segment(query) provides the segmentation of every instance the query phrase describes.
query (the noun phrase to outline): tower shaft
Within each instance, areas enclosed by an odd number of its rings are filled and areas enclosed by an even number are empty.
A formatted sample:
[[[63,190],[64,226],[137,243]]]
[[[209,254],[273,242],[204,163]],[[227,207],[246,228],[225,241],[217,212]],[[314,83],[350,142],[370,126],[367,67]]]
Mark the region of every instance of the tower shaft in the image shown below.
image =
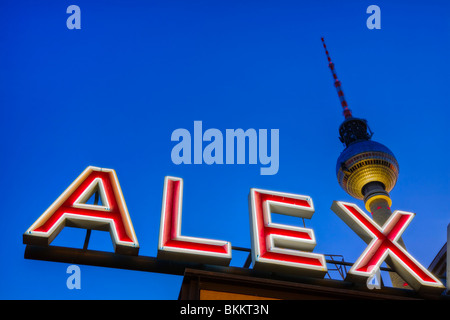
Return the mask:
[[[380,197],[371,201],[369,205],[370,207],[370,211],[372,214],[373,219],[379,226],[383,226],[392,214],[390,207],[389,200],[385,198]],[[395,272],[390,272],[389,274],[393,287],[400,288],[410,289],[409,285]],[[402,238],[401,238],[396,242],[404,248],[406,248]],[[387,264],[390,265],[390,258],[385,259]],[[367,201],[366,204],[367,207]]]

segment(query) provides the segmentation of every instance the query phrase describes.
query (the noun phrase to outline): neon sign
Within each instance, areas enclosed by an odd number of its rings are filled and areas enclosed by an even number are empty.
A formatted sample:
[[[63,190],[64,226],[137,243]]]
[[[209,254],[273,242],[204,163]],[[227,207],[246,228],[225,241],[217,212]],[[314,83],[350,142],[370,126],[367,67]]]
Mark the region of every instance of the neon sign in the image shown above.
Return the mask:
[[[222,265],[228,265],[231,260],[231,242],[182,236],[181,231],[182,202],[183,194],[183,181],[181,178],[169,177],[165,177],[161,218],[158,252],[158,258],[169,259],[184,260],[202,263],[212,263]]]
[[[349,272],[350,276],[356,278],[361,277],[366,279],[374,275],[384,261],[388,258],[388,264],[412,287],[418,290],[424,287],[432,287],[441,288],[442,284],[425,268],[416,260],[400,245],[397,242],[401,235],[414,217],[414,213],[407,212],[396,210],[385,223],[381,229],[367,214],[354,204],[336,201],[333,201],[332,210],[353,230],[368,244],[368,246],[351,268]]]
[[[299,273],[315,276],[322,277],[326,274],[327,270],[324,254],[311,253],[316,244],[314,233],[312,229],[273,223],[271,217],[271,212],[310,219],[314,212],[314,206],[311,198],[306,196],[283,193],[257,189],[251,189],[249,197],[250,207],[250,217],[252,240],[252,251],[254,266],[257,269],[267,269]]]
[[[121,189],[115,171],[111,169],[98,168],[89,166],[30,227],[23,236],[24,243],[29,244],[46,245],[50,244],[60,231],[66,226],[98,230],[109,230],[116,253],[125,254],[138,254],[139,246]],[[100,194],[102,205],[93,205],[85,203],[97,190]]]
[[[115,171],[111,169],[88,167],[28,229],[23,236],[23,244],[49,245],[65,226],[110,231],[116,254],[138,255],[139,245]],[[253,268],[258,269],[297,274],[323,278],[327,271],[324,255],[312,252],[317,243],[312,229],[272,222],[271,214],[275,213],[311,219],[315,211],[312,199],[307,196],[251,188],[249,196],[249,212]],[[396,210],[381,228],[362,210],[356,204],[334,201],[331,209],[369,245],[348,272],[348,278],[353,281],[366,281],[374,276],[379,270],[381,264],[385,261],[415,290],[445,290],[443,284],[396,242],[414,217],[413,213]],[[228,266],[231,260],[231,243],[227,241],[184,236],[181,234],[183,189],[183,179],[175,177],[165,177],[164,184],[157,258],[164,260],[176,260]],[[101,200],[101,205],[86,203],[97,192]]]

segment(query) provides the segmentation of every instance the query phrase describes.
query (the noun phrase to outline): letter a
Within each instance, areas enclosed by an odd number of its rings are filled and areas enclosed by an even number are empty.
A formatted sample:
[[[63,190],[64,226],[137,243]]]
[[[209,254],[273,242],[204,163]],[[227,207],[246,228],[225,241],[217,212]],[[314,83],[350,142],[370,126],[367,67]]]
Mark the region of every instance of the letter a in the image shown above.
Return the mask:
[[[78,5],[71,5],[67,8],[66,13],[71,13],[73,14],[67,18],[66,24],[68,29],[81,29],[81,11]]]
[[[371,13],[373,14],[367,18],[366,24],[368,29],[381,29],[381,13],[380,8],[376,5],[370,5],[365,12],[369,14]]]
[[[137,255],[139,250],[139,246],[121,189],[115,171],[111,169],[100,168],[89,166],[32,225],[23,235],[23,244],[49,245],[57,235],[65,226],[106,231],[110,232],[114,247],[116,253],[124,254]],[[87,204],[89,198],[98,191],[103,205]]]
[[[81,271],[78,265],[69,265],[67,269],[66,273],[71,274],[68,278],[66,282],[66,284],[67,288],[71,290],[74,289],[81,289]]]

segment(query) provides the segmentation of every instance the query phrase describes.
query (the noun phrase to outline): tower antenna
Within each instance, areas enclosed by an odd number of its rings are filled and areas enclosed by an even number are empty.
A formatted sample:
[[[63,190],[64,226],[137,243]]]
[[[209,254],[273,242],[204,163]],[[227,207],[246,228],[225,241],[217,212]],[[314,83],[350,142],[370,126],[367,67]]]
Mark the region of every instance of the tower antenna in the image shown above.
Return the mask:
[[[332,62],[323,37],[321,38],[329,64],[329,67],[332,73],[334,81],[334,85],[336,88],[343,110],[343,114],[345,118],[345,119],[350,118],[352,117],[352,113],[350,109],[349,109],[341,86],[341,82],[338,80],[334,65],[334,63]]]

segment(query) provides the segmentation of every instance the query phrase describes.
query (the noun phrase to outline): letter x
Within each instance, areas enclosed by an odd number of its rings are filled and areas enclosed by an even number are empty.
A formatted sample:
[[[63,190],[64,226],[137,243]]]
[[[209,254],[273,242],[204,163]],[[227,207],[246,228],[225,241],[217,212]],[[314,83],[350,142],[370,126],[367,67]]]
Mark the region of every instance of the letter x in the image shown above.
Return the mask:
[[[335,201],[331,208],[344,222],[364,240],[368,245],[366,249],[354,264],[348,273],[352,277],[361,277],[366,278],[371,276],[377,271],[384,260],[389,256],[388,264],[393,269],[410,285],[418,291],[422,286],[439,288],[441,290],[444,288],[441,282],[435,278],[432,274],[417,261],[397,242],[413,218],[415,213],[400,211],[395,211],[389,218],[382,227],[378,226],[370,217],[355,204]]]

